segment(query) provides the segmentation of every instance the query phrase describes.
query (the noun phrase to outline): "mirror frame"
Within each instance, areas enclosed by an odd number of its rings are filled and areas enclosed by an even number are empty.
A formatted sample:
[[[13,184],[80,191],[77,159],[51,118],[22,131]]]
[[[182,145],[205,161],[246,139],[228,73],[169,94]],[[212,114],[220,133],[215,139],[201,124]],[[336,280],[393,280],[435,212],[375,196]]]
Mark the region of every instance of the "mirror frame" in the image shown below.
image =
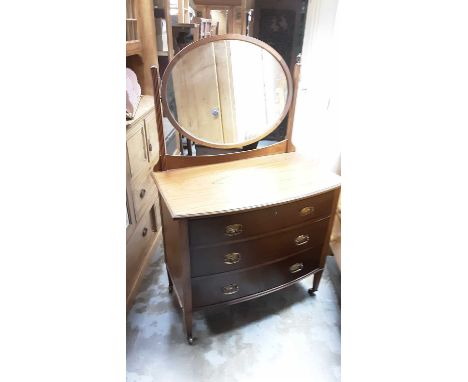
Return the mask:
[[[227,34],[223,35],[218,35],[199,40],[187,46],[175,55],[173,59],[166,68],[163,75],[161,88],[161,100],[165,117],[167,117],[171,123],[180,133],[194,142],[201,145],[212,148],[228,149],[233,148],[239,148],[259,141],[274,131],[282,122],[290,109],[293,96],[293,82],[289,68],[279,53],[267,44],[257,39],[248,36],[233,34]],[[286,77],[288,94],[284,108],[281,114],[274,124],[264,133],[252,139],[233,144],[224,144],[202,140],[192,135],[183,128],[175,119],[169,108],[167,100],[167,86],[169,78],[173,68],[181,58],[198,47],[212,42],[226,40],[236,40],[248,42],[266,50],[275,58],[282,68]]]

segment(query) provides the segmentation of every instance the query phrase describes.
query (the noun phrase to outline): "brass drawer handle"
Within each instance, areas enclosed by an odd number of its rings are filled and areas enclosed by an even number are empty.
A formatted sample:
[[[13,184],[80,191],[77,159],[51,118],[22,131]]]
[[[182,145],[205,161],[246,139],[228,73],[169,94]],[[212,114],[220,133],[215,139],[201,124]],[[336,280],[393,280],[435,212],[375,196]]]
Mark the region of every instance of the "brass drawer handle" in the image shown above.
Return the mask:
[[[225,234],[230,237],[236,236],[242,233],[243,231],[243,225],[241,224],[233,224],[225,227]]]
[[[305,244],[308,243],[310,238],[309,235],[298,235],[300,236],[296,237],[294,241],[296,246],[300,246]]]
[[[289,268],[290,273],[294,273],[299,272],[303,269],[304,266],[303,263],[296,263],[292,265]]]
[[[309,206],[302,208],[299,212],[301,216],[306,216],[312,214],[315,210],[315,208],[311,206]]]
[[[239,290],[239,286],[236,284],[232,284],[225,286],[222,288],[223,294],[228,295],[234,294],[238,292]]]
[[[241,256],[240,253],[233,252],[235,253],[229,253],[224,256],[224,263],[228,265],[236,264],[237,263],[241,260]]]
[[[147,235],[148,229],[145,227],[142,232],[142,236],[145,237]]]
[[[143,189],[140,191],[140,198],[144,198],[146,191],[147,190]]]

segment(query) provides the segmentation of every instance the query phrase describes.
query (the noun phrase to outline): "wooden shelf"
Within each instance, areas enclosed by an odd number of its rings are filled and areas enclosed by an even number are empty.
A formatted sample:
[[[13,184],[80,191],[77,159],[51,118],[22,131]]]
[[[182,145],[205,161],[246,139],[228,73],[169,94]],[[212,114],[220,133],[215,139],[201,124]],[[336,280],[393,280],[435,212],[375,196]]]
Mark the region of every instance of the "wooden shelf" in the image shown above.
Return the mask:
[[[197,24],[191,23],[175,23],[171,25],[174,27],[178,27],[193,28],[197,26]]]
[[[140,41],[138,40],[134,40],[130,41],[127,41],[126,44],[126,56],[136,55],[137,54],[141,54],[142,46]]]

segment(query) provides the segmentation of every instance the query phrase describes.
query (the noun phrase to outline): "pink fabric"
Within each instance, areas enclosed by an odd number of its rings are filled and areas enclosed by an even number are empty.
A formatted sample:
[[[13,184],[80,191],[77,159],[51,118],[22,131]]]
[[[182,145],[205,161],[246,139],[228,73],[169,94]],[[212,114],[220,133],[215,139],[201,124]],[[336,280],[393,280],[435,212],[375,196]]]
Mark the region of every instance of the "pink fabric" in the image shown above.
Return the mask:
[[[136,74],[130,69],[126,67],[126,109],[127,113],[133,116],[135,112],[139,102],[141,95],[141,88],[138,82]]]

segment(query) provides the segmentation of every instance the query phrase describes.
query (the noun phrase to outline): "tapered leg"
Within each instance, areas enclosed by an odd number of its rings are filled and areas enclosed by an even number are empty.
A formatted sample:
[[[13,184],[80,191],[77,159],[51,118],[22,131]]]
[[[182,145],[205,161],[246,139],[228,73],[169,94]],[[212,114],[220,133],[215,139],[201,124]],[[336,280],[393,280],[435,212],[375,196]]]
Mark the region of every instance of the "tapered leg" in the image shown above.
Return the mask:
[[[308,290],[308,293],[313,296],[318,289],[323,271],[322,269],[314,274],[313,280],[313,284],[312,288]]]
[[[194,344],[193,343],[192,330],[192,311],[187,309],[184,309],[183,311],[185,327],[186,332],[187,336],[187,340],[190,345]]]
[[[167,269],[166,267],[166,269],[168,280],[168,287],[169,293],[172,293],[173,289],[173,283],[170,275]]]

